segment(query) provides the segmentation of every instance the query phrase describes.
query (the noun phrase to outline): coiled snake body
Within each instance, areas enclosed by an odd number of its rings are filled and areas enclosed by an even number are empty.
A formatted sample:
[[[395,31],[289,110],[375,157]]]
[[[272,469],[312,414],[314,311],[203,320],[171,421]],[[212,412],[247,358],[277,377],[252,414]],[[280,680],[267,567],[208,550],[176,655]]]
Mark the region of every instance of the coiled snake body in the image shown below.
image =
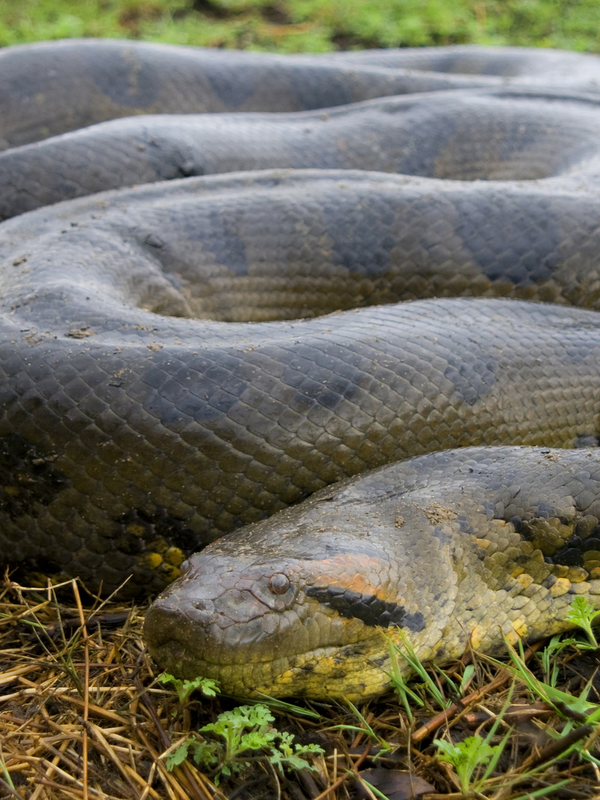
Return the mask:
[[[424,658],[453,658],[469,639],[489,650],[497,646],[498,607],[504,633],[537,637],[563,628],[570,601],[579,593],[595,602],[600,564],[596,446],[600,405],[600,245],[598,60],[591,56],[510,49],[451,48],[297,57],[225,53],[117,42],[68,42],[8,49],[0,53],[1,154],[0,301],[0,546],[4,563],[57,579],[74,574],[107,593],[131,576],[123,592],[153,593],[177,576],[186,555],[246,522],[257,525],[207,548],[149,611],[145,631],[151,650],[168,668],[191,677],[199,670],[222,679],[225,691],[361,695],[385,689],[385,644],[378,628],[407,632]],[[271,520],[258,521],[341,479],[380,467]],[[430,452],[396,467],[382,465]]]

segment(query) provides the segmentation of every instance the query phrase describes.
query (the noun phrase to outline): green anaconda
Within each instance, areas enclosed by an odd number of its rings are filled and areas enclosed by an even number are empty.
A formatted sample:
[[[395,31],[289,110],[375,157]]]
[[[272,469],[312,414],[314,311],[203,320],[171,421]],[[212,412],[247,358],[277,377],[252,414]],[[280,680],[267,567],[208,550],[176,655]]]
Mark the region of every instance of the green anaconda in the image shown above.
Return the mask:
[[[475,447],[424,455],[381,468],[321,490],[305,502],[216,542],[187,561],[183,576],[155,602],[146,616],[145,631],[150,650],[166,668],[191,679],[198,675],[219,678],[230,693],[245,696],[258,693],[358,698],[380,693],[390,685],[389,640],[401,646],[406,635],[421,660],[449,661],[460,657],[469,645],[493,654],[505,652],[505,638],[514,645],[520,637],[540,638],[561,631],[574,596],[584,596],[600,607],[600,452],[596,450],[556,450],[539,448]]]
[[[381,690],[380,626],[406,631],[428,659],[454,656],[469,638],[493,650],[499,601],[504,604],[504,629],[534,637],[563,628],[567,604],[578,593],[596,597],[596,450],[600,404],[599,62],[595,57],[555,52],[469,48],[288,57],[94,41],[33,45],[0,51],[1,216],[0,241],[0,560],[35,581],[79,575],[91,588],[131,596],[155,593],[178,576],[187,555],[247,522],[260,524],[194,556],[185,574],[150,611],[145,631],[152,653],[184,675],[201,668],[222,679],[225,691],[370,693]],[[372,491],[379,513],[395,520],[382,548],[368,522],[350,526],[342,508],[311,532],[307,522],[325,495],[273,522],[259,522],[329,485],[375,468],[385,468],[332,493]],[[570,452],[495,449],[502,445],[581,448]],[[373,579],[371,555],[391,565],[379,584]],[[262,570],[264,552],[277,554],[271,578]],[[510,513],[503,497],[530,498]],[[298,538],[283,538],[279,524],[298,527]],[[472,465],[477,479],[454,478]],[[424,571],[421,549],[435,567]],[[321,567],[323,551],[336,565]],[[447,514],[434,523],[431,507]],[[385,470],[386,463],[419,458]]]

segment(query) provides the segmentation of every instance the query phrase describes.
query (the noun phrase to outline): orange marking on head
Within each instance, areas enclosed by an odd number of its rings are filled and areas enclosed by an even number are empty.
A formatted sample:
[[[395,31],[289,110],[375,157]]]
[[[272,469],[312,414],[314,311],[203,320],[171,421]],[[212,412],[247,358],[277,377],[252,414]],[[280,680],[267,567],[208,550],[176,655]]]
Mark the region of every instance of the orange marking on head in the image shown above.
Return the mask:
[[[320,574],[314,579],[314,586],[318,588],[338,587],[367,596],[375,596],[386,602],[396,603],[399,598],[386,579],[389,573],[389,565],[381,560],[373,558],[363,554],[341,554],[330,559],[325,559],[319,562]]]

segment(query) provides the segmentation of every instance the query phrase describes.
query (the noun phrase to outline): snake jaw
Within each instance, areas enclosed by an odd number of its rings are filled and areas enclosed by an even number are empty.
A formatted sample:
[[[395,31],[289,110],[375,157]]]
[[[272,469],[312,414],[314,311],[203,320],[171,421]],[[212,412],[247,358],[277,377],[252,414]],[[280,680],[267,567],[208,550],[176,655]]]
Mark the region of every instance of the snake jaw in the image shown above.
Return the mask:
[[[336,631],[338,640],[351,639],[350,643],[305,648],[304,629],[290,625],[290,637],[282,636],[281,620],[273,619],[274,615],[222,629],[204,612],[182,615],[177,608],[169,608],[168,603],[159,598],[152,607],[146,618],[145,636],[151,654],[166,671],[191,680],[199,676],[219,680],[223,692],[235,696],[248,697],[266,694],[273,696],[337,697],[355,699],[381,693],[390,684],[386,673],[387,657],[387,644],[376,628],[368,629],[363,623],[341,618],[335,612],[324,610],[319,621],[318,603],[312,601],[314,615],[307,620],[313,632],[318,628]],[[285,652],[290,641],[300,645],[295,653]],[[369,638],[357,640],[356,631],[358,626]]]

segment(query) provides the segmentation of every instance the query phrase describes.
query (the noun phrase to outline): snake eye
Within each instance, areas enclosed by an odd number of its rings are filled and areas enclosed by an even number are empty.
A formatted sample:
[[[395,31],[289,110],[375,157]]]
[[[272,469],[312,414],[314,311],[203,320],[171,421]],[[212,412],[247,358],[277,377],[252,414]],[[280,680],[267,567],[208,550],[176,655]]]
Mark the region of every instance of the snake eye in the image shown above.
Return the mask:
[[[271,592],[277,595],[281,595],[286,593],[290,585],[290,582],[287,576],[281,573],[276,573],[270,578],[269,585]]]

